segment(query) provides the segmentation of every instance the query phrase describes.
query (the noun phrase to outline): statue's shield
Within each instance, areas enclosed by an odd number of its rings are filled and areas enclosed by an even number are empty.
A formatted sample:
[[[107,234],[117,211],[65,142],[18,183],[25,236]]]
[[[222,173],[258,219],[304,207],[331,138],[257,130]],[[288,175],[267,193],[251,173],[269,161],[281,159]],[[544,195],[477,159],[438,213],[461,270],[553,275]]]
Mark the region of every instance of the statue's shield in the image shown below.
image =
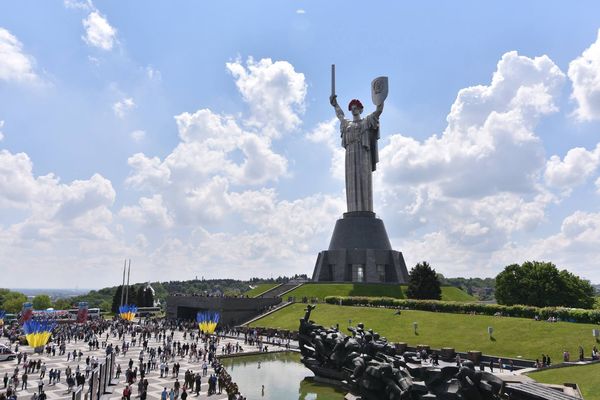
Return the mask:
[[[373,103],[377,106],[383,103],[387,97],[388,93],[388,77],[382,76],[377,78],[372,81],[372,99]]]

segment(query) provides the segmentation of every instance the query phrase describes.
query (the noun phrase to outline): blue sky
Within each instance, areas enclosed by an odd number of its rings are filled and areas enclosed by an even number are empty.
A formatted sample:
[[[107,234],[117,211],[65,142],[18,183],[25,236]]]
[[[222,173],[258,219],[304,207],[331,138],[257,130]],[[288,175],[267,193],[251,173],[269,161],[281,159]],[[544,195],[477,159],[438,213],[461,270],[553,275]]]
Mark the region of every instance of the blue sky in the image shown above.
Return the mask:
[[[356,97],[371,111],[370,81],[379,75],[390,76],[390,92],[381,121],[380,162],[375,178],[375,210],[384,220],[394,247],[403,252],[409,266],[425,259],[446,276],[493,276],[508,264],[533,259],[550,261],[599,283],[600,193],[600,48],[596,2],[517,2],[497,4],[485,2],[318,2],[314,1],[206,2],[79,1],[0,2],[0,267],[6,287],[99,287],[116,283],[123,258],[132,258],[135,281],[190,278],[194,276],[242,278],[312,272],[317,252],[326,248],[336,219],[344,210],[343,153],[334,114],[328,103],[330,63],[337,65],[337,89],[341,105]]]

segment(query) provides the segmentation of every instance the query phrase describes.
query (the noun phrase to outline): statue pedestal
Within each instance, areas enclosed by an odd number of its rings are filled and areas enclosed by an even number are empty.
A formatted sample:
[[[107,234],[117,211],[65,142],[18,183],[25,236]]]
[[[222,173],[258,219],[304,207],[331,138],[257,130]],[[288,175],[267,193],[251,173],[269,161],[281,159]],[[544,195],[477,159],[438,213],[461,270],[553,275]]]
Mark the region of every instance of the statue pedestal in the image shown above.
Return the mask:
[[[336,223],[328,250],[322,251],[318,255],[313,275],[313,282],[344,282],[367,283],[406,283],[408,279],[408,272],[401,252],[392,249],[383,221],[375,216],[373,212],[360,211],[346,213]]]

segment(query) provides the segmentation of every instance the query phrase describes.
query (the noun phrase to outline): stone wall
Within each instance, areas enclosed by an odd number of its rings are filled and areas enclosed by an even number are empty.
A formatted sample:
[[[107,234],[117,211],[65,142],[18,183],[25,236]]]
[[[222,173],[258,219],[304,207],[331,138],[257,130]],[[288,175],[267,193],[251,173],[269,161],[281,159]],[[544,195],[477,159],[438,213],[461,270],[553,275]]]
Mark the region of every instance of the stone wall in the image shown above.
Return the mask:
[[[167,318],[194,319],[198,311],[216,311],[220,313],[220,323],[226,325],[234,325],[242,323],[254,317],[259,315],[270,307],[277,305],[281,302],[281,298],[260,298],[226,297],[186,296],[178,296],[176,295],[167,297],[167,305],[166,310]]]

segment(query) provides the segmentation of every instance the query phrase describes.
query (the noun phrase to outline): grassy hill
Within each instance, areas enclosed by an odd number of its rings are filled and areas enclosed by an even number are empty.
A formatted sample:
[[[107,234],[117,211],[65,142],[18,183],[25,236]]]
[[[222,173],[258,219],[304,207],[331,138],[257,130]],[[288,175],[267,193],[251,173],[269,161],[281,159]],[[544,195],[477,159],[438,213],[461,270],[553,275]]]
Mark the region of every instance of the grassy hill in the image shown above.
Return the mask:
[[[457,287],[449,286],[442,286],[442,301],[446,301],[469,302],[478,301],[478,299],[470,295],[464,291]]]
[[[319,298],[321,302],[327,296],[356,296],[379,297],[389,297],[402,299],[406,298],[405,293],[406,289],[405,285],[358,284],[348,283],[322,284],[324,283],[307,283],[292,291],[284,295],[285,299],[290,296],[295,297],[297,301],[304,297],[311,298]],[[445,285],[442,289],[442,300],[449,301],[477,301],[477,299],[458,288]]]
[[[278,283],[261,283],[256,285],[253,289],[251,289],[243,294],[249,297],[256,297],[269,290],[279,285]]]
[[[583,395],[586,400],[600,400],[600,364],[590,364],[592,365],[577,366],[553,369],[527,374],[532,378],[543,383],[555,384],[574,383],[578,384]]]
[[[319,304],[310,318],[323,326],[331,326],[337,323],[344,330],[348,325],[348,321],[352,319],[352,325],[362,321],[367,328],[371,328],[392,341],[409,343],[411,345],[426,344],[436,348],[450,346],[460,351],[479,350],[486,354],[534,359],[541,358],[541,354],[549,354],[556,363],[562,359],[562,352],[566,349],[575,355],[580,344],[584,347],[587,353],[595,343],[591,333],[597,325],[564,322],[550,323],[531,319],[460,314],[437,313],[420,311],[402,311],[401,315],[394,315],[395,310],[387,309],[343,306]],[[294,330],[298,330],[299,320],[304,314],[305,304],[294,304],[254,322],[250,326],[270,327]],[[488,325],[494,328],[494,340],[490,340],[487,330]],[[418,323],[418,335],[413,332],[413,321]]]

